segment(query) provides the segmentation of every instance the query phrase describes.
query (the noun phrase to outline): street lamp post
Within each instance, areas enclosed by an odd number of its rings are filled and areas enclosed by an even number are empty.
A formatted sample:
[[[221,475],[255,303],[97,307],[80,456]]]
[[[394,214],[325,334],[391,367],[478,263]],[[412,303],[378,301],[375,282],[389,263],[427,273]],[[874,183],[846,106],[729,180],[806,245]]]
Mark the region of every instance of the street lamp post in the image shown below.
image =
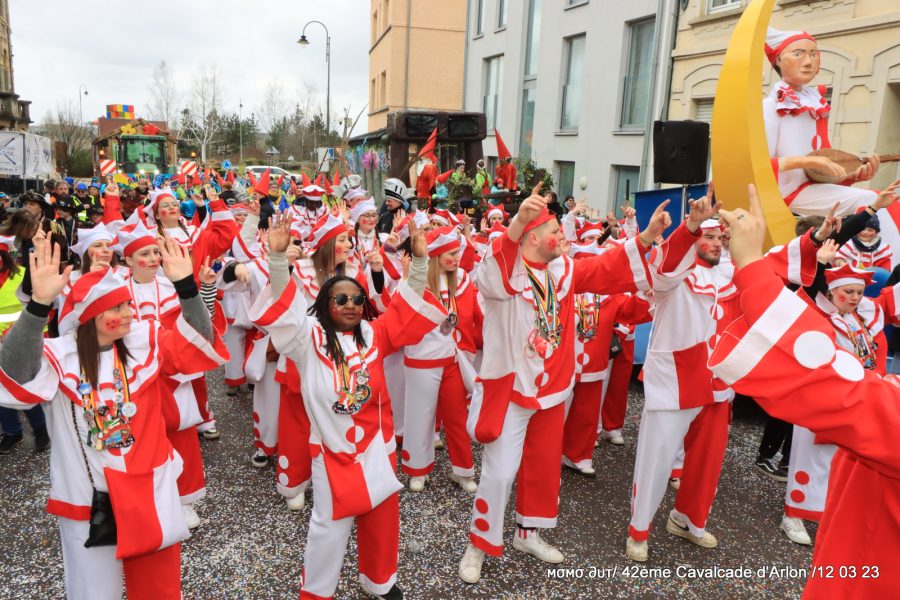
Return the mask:
[[[80,118],[79,126],[82,126],[84,122],[83,115],[82,102],[83,96],[88,95],[88,91],[85,84],[81,84],[78,91],[79,103],[79,120]],[[82,95],[82,89],[84,90]]]
[[[300,38],[297,43],[301,45],[308,45],[309,43],[305,34],[307,26],[314,23],[321,25],[325,29],[326,37],[326,58],[327,72],[326,95],[326,141],[330,130],[330,35],[326,26],[320,21],[314,20],[306,23],[303,28]]]
[[[243,164],[243,150],[242,127],[242,102],[243,101],[239,100],[239,155],[240,153],[239,163]]]

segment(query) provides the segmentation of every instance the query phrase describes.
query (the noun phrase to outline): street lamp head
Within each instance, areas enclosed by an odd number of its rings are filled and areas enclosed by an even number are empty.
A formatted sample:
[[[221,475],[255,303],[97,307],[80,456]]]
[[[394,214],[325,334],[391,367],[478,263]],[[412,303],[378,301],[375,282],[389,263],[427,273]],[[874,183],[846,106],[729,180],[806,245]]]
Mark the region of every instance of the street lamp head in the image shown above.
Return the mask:
[[[88,95],[88,91],[86,88],[84,91],[84,95],[86,96]]]
[[[309,45],[309,42],[305,35],[301,35],[300,39],[297,42],[298,44],[303,45]]]

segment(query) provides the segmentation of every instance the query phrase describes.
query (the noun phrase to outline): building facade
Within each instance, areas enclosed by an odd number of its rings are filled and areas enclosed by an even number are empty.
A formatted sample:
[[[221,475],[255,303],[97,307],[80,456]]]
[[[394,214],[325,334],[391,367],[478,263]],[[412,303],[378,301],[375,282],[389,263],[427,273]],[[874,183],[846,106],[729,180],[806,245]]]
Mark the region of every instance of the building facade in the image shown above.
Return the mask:
[[[374,132],[387,126],[388,112],[407,109],[460,110],[463,72],[463,54],[465,43],[466,0],[371,0],[370,22],[368,132]]]
[[[821,57],[821,71],[814,83],[826,85],[832,105],[829,121],[829,135],[833,147],[862,155],[900,153],[900,3],[896,0],[777,0],[770,22],[773,27],[783,30],[804,30],[816,36]],[[668,114],[671,119],[687,119],[710,120],[717,82],[730,36],[748,0],[691,0],[679,18],[673,59],[672,80]],[[884,165],[871,185],[881,189],[900,174],[900,167],[896,163]],[[762,75],[765,94],[778,77],[766,62]]]
[[[495,127],[514,157],[530,156],[538,166],[552,170],[560,198],[570,193],[603,211],[620,206],[629,192],[653,186],[646,181],[652,173],[651,124],[667,106],[668,53],[673,39],[676,0],[633,0],[625,3],[600,0],[468,0],[464,97],[465,110],[481,110],[487,114],[489,136],[483,147],[490,166],[496,164]]]
[[[30,123],[30,101],[20,100],[18,94],[15,94],[10,35],[10,17],[8,5],[8,0],[0,0],[0,129],[8,130],[27,131]]]

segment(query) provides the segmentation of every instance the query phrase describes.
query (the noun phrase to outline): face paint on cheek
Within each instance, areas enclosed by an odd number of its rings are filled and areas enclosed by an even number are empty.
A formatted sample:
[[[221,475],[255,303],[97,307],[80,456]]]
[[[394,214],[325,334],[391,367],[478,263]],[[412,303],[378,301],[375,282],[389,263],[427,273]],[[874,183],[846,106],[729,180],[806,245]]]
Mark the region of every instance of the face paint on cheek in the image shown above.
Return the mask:
[[[105,327],[110,331],[114,331],[118,329],[121,325],[121,319],[117,318],[111,318],[105,322]]]
[[[558,247],[558,241],[556,238],[552,238],[550,239],[549,239],[547,244],[549,249],[552,250],[556,250]]]
[[[147,267],[147,263],[146,260],[142,259],[141,258],[138,262],[138,266],[142,268],[146,268]]]

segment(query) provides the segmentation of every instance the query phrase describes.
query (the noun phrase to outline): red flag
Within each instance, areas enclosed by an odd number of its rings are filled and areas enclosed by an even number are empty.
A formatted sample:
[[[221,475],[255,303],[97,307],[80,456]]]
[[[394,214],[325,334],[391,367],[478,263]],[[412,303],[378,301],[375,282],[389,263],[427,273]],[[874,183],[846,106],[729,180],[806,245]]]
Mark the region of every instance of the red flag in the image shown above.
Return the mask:
[[[438,130],[436,126],[424,146],[423,145],[418,154],[418,158],[428,158],[435,162],[437,161],[434,151],[436,148]]]
[[[282,189],[284,174],[280,175],[277,181],[277,186],[279,190]]]
[[[292,178],[290,182],[290,190],[292,195],[296,197],[298,194],[297,186],[296,185],[296,181]]]
[[[499,132],[495,128],[495,134],[498,156],[500,160],[504,160],[512,156],[507,147],[500,136]]]

